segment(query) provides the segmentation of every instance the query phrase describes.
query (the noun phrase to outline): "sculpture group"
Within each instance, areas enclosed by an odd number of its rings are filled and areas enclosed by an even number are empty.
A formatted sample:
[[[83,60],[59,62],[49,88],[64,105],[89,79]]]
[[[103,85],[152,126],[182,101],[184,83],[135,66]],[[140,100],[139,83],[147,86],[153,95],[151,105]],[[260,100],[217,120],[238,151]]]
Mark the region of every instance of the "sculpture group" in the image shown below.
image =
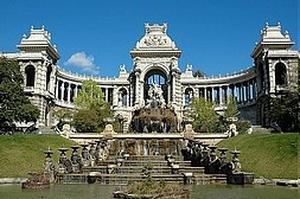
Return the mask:
[[[232,156],[232,160],[228,162],[226,152],[229,150],[225,148],[217,148],[215,145],[209,146],[209,144],[191,140],[186,140],[186,146],[182,150],[182,154],[185,161],[191,161],[191,166],[198,167],[205,167],[205,173],[210,174],[226,174],[228,175],[241,172],[241,165],[238,157],[240,153],[239,151],[235,150],[231,152]],[[219,151],[219,156],[217,155],[217,151]]]
[[[82,167],[95,166],[100,162],[106,160],[109,154],[109,141],[105,140],[98,140],[94,142],[85,143],[81,144],[81,155],[78,150],[79,150],[80,146],[71,146],[72,150],[70,158],[68,158],[66,153],[69,149],[64,147],[58,149],[60,153],[59,155],[59,159],[57,164],[53,163],[52,156],[53,153],[50,148],[46,152],[45,150],[44,174],[48,176],[51,182],[54,182],[56,174],[80,173],[82,171]]]

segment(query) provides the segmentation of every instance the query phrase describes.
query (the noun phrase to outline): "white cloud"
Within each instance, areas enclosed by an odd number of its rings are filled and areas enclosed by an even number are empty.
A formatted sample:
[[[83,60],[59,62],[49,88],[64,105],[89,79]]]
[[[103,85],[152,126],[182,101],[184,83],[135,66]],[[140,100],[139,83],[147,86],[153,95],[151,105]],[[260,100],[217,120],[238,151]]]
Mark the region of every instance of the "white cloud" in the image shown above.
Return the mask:
[[[83,52],[78,52],[73,54],[65,63],[65,65],[72,65],[81,68],[84,72],[88,72],[94,74],[98,74],[99,72],[99,67],[96,66],[94,62],[94,58],[93,55],[87,55],[85,52],[81,51]]]

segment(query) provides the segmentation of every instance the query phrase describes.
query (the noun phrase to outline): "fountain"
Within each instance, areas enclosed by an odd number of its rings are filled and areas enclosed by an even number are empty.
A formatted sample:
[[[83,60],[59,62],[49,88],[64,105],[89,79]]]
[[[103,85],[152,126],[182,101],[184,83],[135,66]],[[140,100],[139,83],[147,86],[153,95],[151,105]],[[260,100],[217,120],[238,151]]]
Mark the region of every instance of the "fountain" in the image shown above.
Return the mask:
[[[150,88],[148,92],[148,98],[146,104],[146,106],[142,108],[135,111],[131,124],[131,128],[133,132],[154,133],[160,133],[177,132],[177,118],[175,112],[172,107],[167,107],[164,99],[162,90],[158,84],[154,83]]]

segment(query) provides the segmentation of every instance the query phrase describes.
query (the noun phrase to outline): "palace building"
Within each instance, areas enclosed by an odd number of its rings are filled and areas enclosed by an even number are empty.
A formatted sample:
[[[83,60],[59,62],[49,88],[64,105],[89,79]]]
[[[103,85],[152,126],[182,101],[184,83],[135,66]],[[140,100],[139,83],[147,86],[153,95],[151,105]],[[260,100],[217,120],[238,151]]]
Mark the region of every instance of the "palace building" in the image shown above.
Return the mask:
[[[24,90],[34,104],[39,107],[41,114],[38,122],[39,126],[52,126],[56,124],[53,111],[61,108],[74,109],[73,102],[79,91],[84,80],[92,79],[98,83],[104,93],[105,99],[110,105],[115,115],[121,115],[125,120],[123,131],[128,131],[131,121],[134,116],[135,111],[147,106],[151,106],[152,98],[157,100],[159,107],[167,107],[173,110],[177,118],[179,128],[184,119],[185,112],[192,98],[202,97],[215,103],[217,112],[221,112],[225,109],[227,101],[231,95],[237,100],[241,118],[246,119],[257,125],[267,126],[271,124],[266,113],[269,106],[267,98],[279,96],[297,86],[299,79],[298,69],[300,53],[292,48],[294,43],[287,32],[283,33],[280,24],[273,26],[266,25],[261,32],[260,38],[252,51],[253,65],[246,69],[237,73],[211,77],[194,77],[191,65],[187,65],[185,70],[182,72],[178,64],[182,51],[167,33],[167,24],[145,24],[145,33],[130,52],[133,64],[131,71],[127,71],[124,65],[119,66],[119,76],[115,78],[106,78],[98,76],[90,76],[68,72],[62,69],[57,63],[60,57],[57,47],[51,43],[51,34],[43,27],[39,29],[31,28],[29,36],[24,35],[17,47],[19,52],[11,53],[0,53],[0,55],[17,59],[25,79]]]

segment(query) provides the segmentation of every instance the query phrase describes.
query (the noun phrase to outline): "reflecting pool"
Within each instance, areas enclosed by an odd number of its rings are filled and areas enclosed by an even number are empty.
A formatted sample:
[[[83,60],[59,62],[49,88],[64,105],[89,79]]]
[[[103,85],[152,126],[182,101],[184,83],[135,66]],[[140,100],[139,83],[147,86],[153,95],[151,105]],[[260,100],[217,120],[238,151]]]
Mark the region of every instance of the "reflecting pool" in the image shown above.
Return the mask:
[[[51,188],[47,190],[38,191],[28,190],[22,190],[19,185],[0,185],[0,198],[3,199],[112,199],[112,192],[117,188],[114,186],[106,186],[94,184],[92,185],[57,185],[51,186]],[[207,186],[195,186],[191,187],[192,191],[191,198],[194,199],[252,199],[265,199],[269,198],[274,199],[291,199],[299,197],[299,188],[284,187],[264,186],[243,186],[221,185],[209,185]]]

